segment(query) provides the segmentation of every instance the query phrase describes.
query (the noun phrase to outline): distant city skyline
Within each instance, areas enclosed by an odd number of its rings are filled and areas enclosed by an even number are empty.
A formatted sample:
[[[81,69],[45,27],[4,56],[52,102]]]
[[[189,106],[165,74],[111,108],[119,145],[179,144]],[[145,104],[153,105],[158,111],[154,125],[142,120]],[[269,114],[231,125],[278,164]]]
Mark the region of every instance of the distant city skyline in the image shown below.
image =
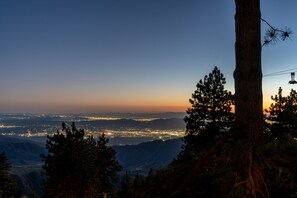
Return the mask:
[[[233,0],[211,0],[207,1],[197,0],[153,0],[149,1],[129,0],[113,0],[109,1],[97,0],[84,1],[80,0],[47,0],[43,1],[31,0],[5,0],[0,2],[0,113],[11,112],[130,112],[154,112],[185,111],[189,106],[188,101],[196,87],[197,82],[211,71],[217,65],[227,80],[226,89],[234,92],[234,81],[232,76],[235,65],[234,44],[235,40],[234,23],[235,6]],[[296,21],[297,15],[295,9],[297,5],[296,0],[289,0],[285,2],[280,0],[261,0],[262,16],[274,26],[279,27],[287,27],[293,30],[293,39],[262,48],[262,62],[263,74],[285,70],[297,67],[297,40],[295,36],[297,29]],[[297,85],[289,85],[290,74],[279,76],[263,78],[264,107],[271,103],[270,96],[277,93],[278,87],[282,87],[285,95]],[[267,26],[262,23],[263,35]]]

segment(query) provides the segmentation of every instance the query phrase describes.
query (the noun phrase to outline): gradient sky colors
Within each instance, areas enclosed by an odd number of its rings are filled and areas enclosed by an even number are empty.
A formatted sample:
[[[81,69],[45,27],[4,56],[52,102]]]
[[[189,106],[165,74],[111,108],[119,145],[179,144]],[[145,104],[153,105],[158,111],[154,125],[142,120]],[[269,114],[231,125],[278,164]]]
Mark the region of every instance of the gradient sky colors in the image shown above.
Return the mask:
[[[234,86],[232,74],[235,66],[234,53],[234,44],[235,40],[234,25],[235,4],[233,0],[87,0],[2,0],[0,6],[0,112],[38,112],[88,111],[92,112],[103,111],[184,111],[199,79],[210,72],[214,66],[218,66],[227,78],[227,89],[234,91]],[[264,74],[290,69],[297,67],[297,38],[293,35],[291,40],[279,43],[263,48],[262,61]],[[262,0],[262,17],[277,27],[290,27],[296,35],[297,29],[297,0]],[[277,93],[279,85],[283,88],[285,94],[297,85],[288,85],[291,76],[287,75],[263,78],[263,89],[265,104],[270,103],[269,99],[271,95]],[[263,24],[263,34],[267,27]]]

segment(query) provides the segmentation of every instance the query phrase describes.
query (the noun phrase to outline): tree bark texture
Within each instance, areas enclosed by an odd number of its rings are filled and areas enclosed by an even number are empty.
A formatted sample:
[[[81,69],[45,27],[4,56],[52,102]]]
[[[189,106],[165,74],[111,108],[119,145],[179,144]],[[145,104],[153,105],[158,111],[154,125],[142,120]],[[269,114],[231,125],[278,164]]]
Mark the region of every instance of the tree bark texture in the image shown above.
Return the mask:
[[[235,0],[236,8],[235,21],[236,41],[235,46],[236,68],[234,72],[235,86],[235,130],[243,136],[243,141],[247,143],[246,150],[241,152],[246,153],[246,158],[241,159],[244,164],[241,168],[243,171],[238,172],[237,175],[240,179],[234,184],[234,189],[240,186],[246,189],[245,197],[257,197],[257,195],[261,195],[261,197],[269,197],[269,193],[266,186],[261,158],[257,153],[258,148],[263,144],[263,106],[262,83],[261,56],[261,26],[260,0]]]
[[[236,8],[235,21],[236,41],[235,46],[236,68],[234,72],[235,86],[235,113],[236,117],[235,124],[236,129],[255,146],[260,146],[263,142],[263,107],[262,84],[261,55],[261,32],[260,25],[261,21],[260,6],[260,0],[235,0]]]

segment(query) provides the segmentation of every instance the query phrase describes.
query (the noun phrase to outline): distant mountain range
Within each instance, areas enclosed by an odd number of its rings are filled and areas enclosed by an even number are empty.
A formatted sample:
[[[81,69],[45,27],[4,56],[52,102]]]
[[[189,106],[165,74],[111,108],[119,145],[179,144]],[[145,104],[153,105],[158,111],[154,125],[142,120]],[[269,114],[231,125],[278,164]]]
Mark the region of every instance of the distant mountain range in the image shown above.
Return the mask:
[[[26,194],[37,195],[41,195],[42,179],[41,173],[43,164],[39,155],[47,152],[44,146],[27,138],[17,138],[5,136],[0,136],[0,152],[4,151],[8,159],[12,166],[12,172],[15,176],[19,185],[23,188]],[[124,169],[132,173],[146,174],[151,169],[161,168],[167,166],[177,155],[181,149],[182,143],[181,139],[166,140],[168,141],[157,140],[143,143],[137,145],[111,146],[116,150],[117,154],[116,155],[117,159]]]
[[[19,166],[26,165],[24,166],[40,164],[42,163],[41,161],[40,154],[45,153],[46,153],[46,151],[45,147],[33,141],[29,140],[29,138],[17,138],[6,136],[0,136],[0,152],[4,151],[11,165],[15,166]]]
[[[108,120],[110,118],[104,118],[97,120],[91,120],[87,118],[83,117],[70,117],[64,118],[49,116],[41,117],[43,116],[13,116],[4,116],[0,114],[0,134],[12,134],[10,133],[18,134],[25,134],[29,132],[33,134],[40,132],[46,132],[51,133],[55,132],[60,129],[63,121],[70,125],[73,121],[78,128],[83,128],[87,130],[117,130],[140,129],[165,130],[180,130],[185,129],[185,123],[182,118],[158,118],[154,119],[120,118],[112,118]]]
[[[181,150],[181,147],[183,143],[181,139],[175,139],[171,140],[164,141],[158,140],[143,143],[136,145],[117,146],[113,146],[117,153],[116,157],[121,165],[126,169],[132,172],[146,173],[151,169],[162,168],[168,165],[178,154]]]
[[[175,158],[180,151],[183,143],[181,139],[164,140],[156,140],[142,143],[135,145],[112,146],[115,150],[117,152],[116,156],[119,162],[125,169],[132,170],[137,170],[141,168],[141,166],[144,171],[153,168],[163,167],[167,165]],[[44,146],[39,143],[32,141],[28,138],[17,138],[6,136],[0,136],[0,152],[4,151],[9,161],[13,167],[30,166],[43,164],[41,160],[40,155],[47,152]]]
[[[91,125],[92,126],[100,128],[118,129],[125,128],[139,128],[144,129],[142,128],[159,129],[184,129],[185,127],[185,123],[182,119],[176,118],[172,118],[168,119],[159,119],[148,121],[140,121],[132,119],[128,119],[110,120],[101,120],[87,121],[83,121],[78,123],[78,126],[82,125],[83,126]]]

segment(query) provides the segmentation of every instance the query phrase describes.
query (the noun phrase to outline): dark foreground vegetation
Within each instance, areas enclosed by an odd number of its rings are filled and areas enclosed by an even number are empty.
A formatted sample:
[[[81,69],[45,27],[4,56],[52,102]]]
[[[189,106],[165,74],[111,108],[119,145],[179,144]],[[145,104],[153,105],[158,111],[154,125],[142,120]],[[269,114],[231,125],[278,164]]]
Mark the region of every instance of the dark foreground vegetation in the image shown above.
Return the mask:
[[[77,129],[73,122],[71,129],[66,127],[66,123],[62,123],[62,131],[59,131],[52,136],[49,136],[45,147],[48,149],[48,154],[42,156],[43,161],[45,162],[44,167],[46,179],[45,182],[45,197],[96,197],[104,192],[112,192],[112,182],[114,182],[116,178],[117,172],[121,170],[121,167],[115,157],[115,151],[111,148],[106,146],[109,140],[105,138],[104,133],[97,141],[91,136],[85,137],[85,133],[83,129]]]
[[[120,192],[120,197],[250,197],[246,190],[248,181],[241,181],[238,172],[245,171],[243,167],[247,167],[248,160],[245,159],[249,152],[244,134],[233,129],[234,116],[231,112],[231,107],[233,103],[231,93],[224,89],[225,79],[216,67],[213,72],[197,83],[197,89],[190,100],[192,107],[187,111],[188,115],[184,118],[187,126],[183,149],[177,158],[165,169],[150,172],[147,177],[140,177],[138,176],[133,179],[129,178],[128,175],[124,178]],[[277,96],[271,97],[274,101],[266,112],[263,131],[264,141],[262,148],[256,151],[259,160],[262,164],[264,175],[256,172],[255,176],[260,180],[264,182],[270,197],[296,197],[297,189],[297,185],[296,181],[297,173],[296,169],[297,163],[297,95],[296,91],[292,90],[289,96],[282,96],[281,87]]]
[[[211,73],[197,83],[197,87],[190,100],[192,107],[187,110],[187,116],[185,117],[186,131],[181,152],[167,167],[151,170],[147,174],[141,173],[133,173],[126,171],[119,174],[121,166],[116,159],[116,153],[114,149],[106,145],[108,141],[103,134],[97,139],[91,136],[86,137],[83,129],[77,129],[73,123],[70,128],[63,123],[62,130],[57,131],[53,136],[49,136],[46,144],[47,154],[41,156],[44,163],[43,170],[43,192],[30,196],[34,197],[104,197],[102,196],[123,198],[127,197],[242,197],[248,197],[245,190],[245,185],[249,182],[241,181],[238,174],[246,165],[248,152],[245,136],[234,130],[234,115],[231,111],[234,103],[232,94],[224,88],[226,81],[219,69],[215,67]],[[297,145],[296,141],[297,135],[297,92],[292,90],[289,96],[283,96],[281,87],[278,93],[272,97],[273,101],[269,109],[267,109],[264,116],[265,122],[263,130],[264,140],[263,147],[257,151],[258,159],[262,164],[264,174],[259,174],[257,179],[262,180],[265,184],[270,197],[295,197],[297,193]],[[22,193],[10,173],[10,166],[3,152],[0,157],[1,172],[0,177],[0,197],[20,197]],[[138,161],[135,159],[130,157],[131,161]],[[123,148],[117,148],[118,152]]]
[[[19,197],[21,196],[21,192],[19,188],[17,186],[16,182],[12,176],[10,174],[11,166],[8,162],[6,156],[4,152],[3,151],[0,155],[0,197]]]

